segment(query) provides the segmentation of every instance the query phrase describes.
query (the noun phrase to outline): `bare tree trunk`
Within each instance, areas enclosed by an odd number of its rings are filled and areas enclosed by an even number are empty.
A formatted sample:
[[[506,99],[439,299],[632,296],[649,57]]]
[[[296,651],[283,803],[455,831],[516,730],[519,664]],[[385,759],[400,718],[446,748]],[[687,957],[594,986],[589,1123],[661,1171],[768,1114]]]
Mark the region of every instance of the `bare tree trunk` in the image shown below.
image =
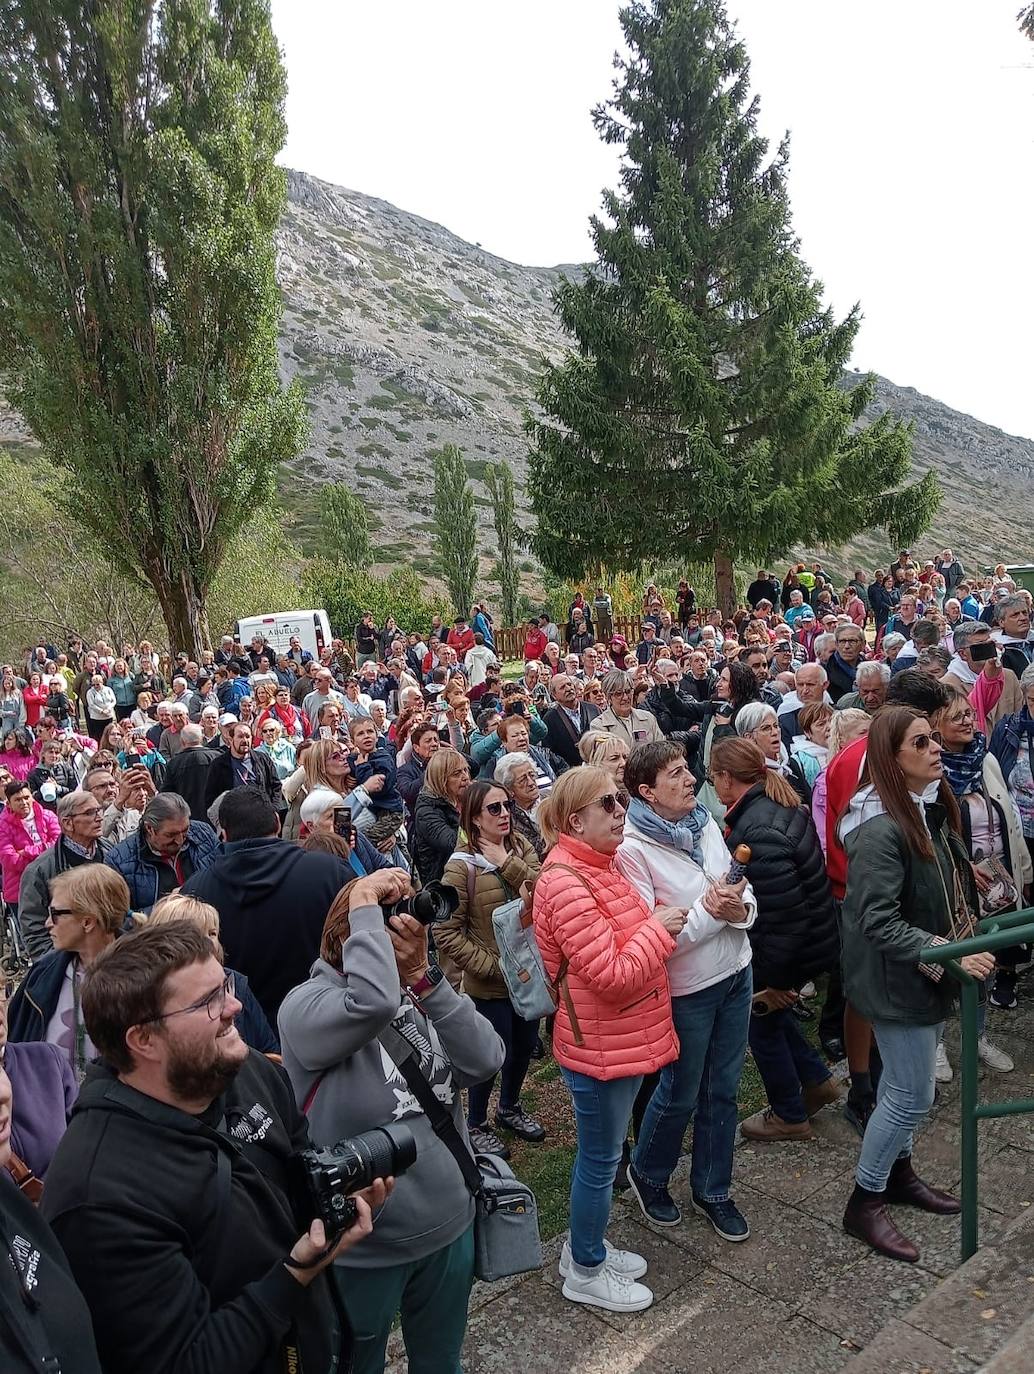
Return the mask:
[[[716,601],[717,607],[726,618],[731,617],[736,607],[735,574],[733,562],[724,554],[716,551],[714,558]]]
[[[149,578],[159,601],[169,636],[170,655],[174,658],[177,652],[184,650],[196,661],[200,662],[202,651],[209,646],[209,631],[206,606],[201,591],[189,576],[181,574],[178,579],[171,580],[162,572],[156,575],[152,569]]]

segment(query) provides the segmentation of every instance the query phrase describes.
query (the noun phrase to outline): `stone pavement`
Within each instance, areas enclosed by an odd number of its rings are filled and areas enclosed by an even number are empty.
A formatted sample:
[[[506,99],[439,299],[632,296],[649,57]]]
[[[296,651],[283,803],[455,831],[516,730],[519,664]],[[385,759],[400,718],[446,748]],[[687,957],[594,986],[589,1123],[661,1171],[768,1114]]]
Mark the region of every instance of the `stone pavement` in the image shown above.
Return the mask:
[[[794,1374],[823,1374],[857,1365],[891,1374],[969,1374],[1001,1347],[1034,1308],[1034,1261],[1029,1265],[1009,1303],[977,1312],[980,1340],[970,1349],[955,1349],[909,1324],[909,1313],[959,1266],[960,1221],[898,1209],[899,1225],[921,1248],[920,1264],[912,1266],[883,1259],[845,1235],[839,1223],[852,1183],[860,1141],[835,1108],[815,1119],[816,1141],[766,1146],[741,1142],[736,1157],[734,1196],[753,1228],[749,1241],[734,1246],[718,1240],[707,1223],[687,1208],[684,1158],[671,1189],[687,1214],[676,1228],[656,1228],[626,1196],[616,1202],[608,1237],[615,1243],[646,1255],[655,1304],[645,1313],[620,1317],[563,1300],[556,1267],[562,1236],[548,1243],[543,1271],[499,1284],[475,1286],[463,1363],[465,1374],[726,1374],[779,1370]],[[1034,1202],[1034,1115],[980,1123],[980,1245],[988,1246]],[[1029,979],[1017,1013],[990,1013],[989,1032],[1016,1060],[1016,1071],[1002,1076],[981,1071],[981,1099],[1034,1096],[1034,985]],[[959,1077],[943,1089],[914,1151],[918,1171],[933,1184],[956,1189],[960,1180]],[[404,1374],[407,1366],[397,1337],[388,1374]],[[875,1362],[857,1355],[884,1331]],[[948,1027],[951,1062],[958,1064],[957,1027]]]

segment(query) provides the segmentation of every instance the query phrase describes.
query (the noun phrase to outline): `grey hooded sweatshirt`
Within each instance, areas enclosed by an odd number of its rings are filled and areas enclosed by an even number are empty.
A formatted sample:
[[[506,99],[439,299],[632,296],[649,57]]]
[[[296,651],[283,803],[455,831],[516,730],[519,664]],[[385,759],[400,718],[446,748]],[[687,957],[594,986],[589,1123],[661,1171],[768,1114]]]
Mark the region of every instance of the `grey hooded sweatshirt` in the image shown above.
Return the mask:
[[[422,998],[420,1009],[402,992],[394,952],[379,906],[359,908],[350,915],[350,935],[343,945],[343,972],[318,959],[308,980],[287,993],[278,1016],[283,1058],[299,1106],[303,1106],[318,1081],[308,1114],[311,1139],[324,1146],[378,1126],[403,1122],[415,1135],[417,1162],[396,1180],[394,1191],[374,1219],[374,1233],[335,1262],[343,1267],[380,1268],[422,1259],[456,1240],[474,1221],[474,1205],[455,1158],[436,1135],[393,1061],[376,1038],[391,1023],[420,1052],[422,1069],[439,1101],[448,1108],[463,1139],[467,1140],[460,1089],[492,1077],[503,1064],[504,1043],[467,996],[456,993],[446,979]]]

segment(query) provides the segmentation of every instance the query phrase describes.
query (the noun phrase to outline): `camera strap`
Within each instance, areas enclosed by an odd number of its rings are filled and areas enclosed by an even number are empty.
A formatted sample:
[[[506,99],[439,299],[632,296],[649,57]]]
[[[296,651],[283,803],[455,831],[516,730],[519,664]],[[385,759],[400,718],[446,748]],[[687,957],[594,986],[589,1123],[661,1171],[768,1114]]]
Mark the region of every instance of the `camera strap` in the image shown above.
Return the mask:
[[[379,1042],[401,1072],[410,1091],[423,1110],[434,1132],[450,1151],[458,1164],[468,1189],[475,1199],[481,1196],[483,1191],[480,1169],[450,1114],[434,1094],[432,1087],[422,1072],[414,1049],[392,1024],[378,1035]]]

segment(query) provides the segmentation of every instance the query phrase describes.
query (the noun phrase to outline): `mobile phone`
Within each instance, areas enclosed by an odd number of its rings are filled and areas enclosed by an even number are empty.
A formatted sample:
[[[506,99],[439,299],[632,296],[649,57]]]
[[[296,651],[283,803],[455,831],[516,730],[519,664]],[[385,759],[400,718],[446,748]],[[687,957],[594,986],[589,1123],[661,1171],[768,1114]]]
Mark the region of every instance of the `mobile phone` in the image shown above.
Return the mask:
[[[975,661],[987,661],[997,658],[997,645],[991,641],[972,645],[970,649],[971,658]]]
[[[352,832],[351,811],[350,807],[335,807],[333,817],[333,829],[335,834],[350,841]]]
[[[321,726],[319,729],[320,738],[325,739],[333,738],[333,732],[330,726]]]
[[[126,753],[126,767],[131,768],[139,766],[142,762],[142,758],[140,754],[134,751]]]

